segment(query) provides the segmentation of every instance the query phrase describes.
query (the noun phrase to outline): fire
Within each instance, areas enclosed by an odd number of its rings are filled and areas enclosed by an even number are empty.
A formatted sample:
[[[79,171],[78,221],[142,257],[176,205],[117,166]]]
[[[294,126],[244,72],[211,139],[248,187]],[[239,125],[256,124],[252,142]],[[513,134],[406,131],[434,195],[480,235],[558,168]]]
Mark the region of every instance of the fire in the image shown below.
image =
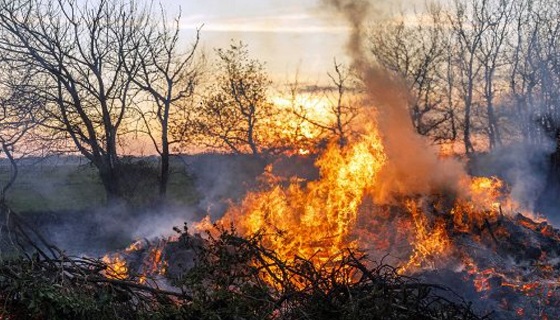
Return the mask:
[[[162,241],[156,246],[149,249],[147,258],[144,259],[143,266],[142,275],[140,281],[141,283],[145,282],[147,276],[162,275],[166,274],[167,263],[163,256],[163,248],[166,243]]]
[[[118,254],[111,255],[105,255],[101,260],[107,265],[107,269],[103,272],[107,278],[114,279],[122,280],[128,278],[128,269],[126,261],[123,257]]]
[[[275,175],[271,164],[260,178],[265,190],[250,191],[241,203],[231,206],[222,219],[213,222],[208,216],[194,226],[197,231],[215,231],[214,224],[227,228],[232,224],[243,236],[259,235],[260,243],[285,261],[292,261],[296,257],[305,259],[328,272],[346,250],[365,252],[376,258],[388,256],[398,273],[410,275],[442,267],[461,274],[461,278],[484,300],[496,299],[503,309],[521,316],[534,313],[535,308],[528,303],[510,302],[506,299],[512,292],[520,296],[533,298],[541,306],[553,308],[560,305],[560,297],[555,293],[560,286],[559,282],[552,280],[557,269],[554,251],[545,251],[546,242],[533,238],[533,244],[524,245],[510,240],[514,233],[560,241],[560,233],[545,222],[534,221],[520,214],[519,205],[509,197],[506,184],[496,177],[469,177],[464,173],[459,180],[444,186],[431,185],[427,188],[402,188],[402,172],[389,166],[392,160],[384,143],[384,138],[375,125],[371,124],[349,138],[344,146],[332,142],[318,157],[315,164],[319,170],[319,179],[309,181],[298,177],[284,178]],[[167,264],[165,247],[166,241],[152,243],[137,241],[124,250],[125,255],[143,257],[137,269],[127,265],[121,256],[105,257],[104,261],[110,266],[105,273],[108,278],[128,279],[129,269],[138,271],[136,280],[141,283],[166,274]],[[509,267],[523,261],[523,272],[510,272]],[[398,188],[391,189],[381,179],[394,179]],[[514,255],[520,248],[526,248],[524,255]],[[543,320],[547,313],[539,311]],[[494,249],[501,247],[501,255]],[[271,279],[263,275],[263,282]],[[279,272],[275,278],[284,276]]]
[[[321,179],[305,183],[298,179],[293,179],[286,189],[281,184],[277,184],[267,191],[250,193],[240,206],[232,208],[220,222],[225,223],[233,222],[236,227],[248,234],[260,232],[264,235],[264,244],[284,258],[289,259],[298,256],[311,259],[317,262],[323,262],[347,248],[357,249],[357,242],[352,233],[358,216],[359,207],[363,200],[375,186],[378,173],[384,165],[386,158],[380,138],[376,130],[372,129],[368,133],[360,136],[356,142],[342,148],[334,144],[330,145],[316,163],[320,170]]]
[[[129,253],[134,252],[140,250],[144,247],[142,240],[138,239],[140,240],[137,240],[128,246],[125,250],[126,253]]]
[[[279,111],[277,115],[271,119],[263,119],[266,123],[264,131],[259,133],[262,137],[264,141],[290,141],[292,145],[297,145],[300,147],[290,150],[284,152],[288,154],[294,154],[305,155],[311,153],[315,143],[321,138],[324,130],[314,124],[320,124],[324,126],[330,126],[335,120],[329,106],[331,102],[327,98],[317,95],[299,93],[290,98],[282,95],[275,95],[270,97],[271,101]]]
[[[171,236],[170,238],[159,240],[153,243],[143,240],[138,240],[134,242],[126,248],[120,253],[109,254],[102,257],[102,261],[107,265],[107,269],[103,272],[107,278],[121,280],[133,278],[138,282],[142,284],[146,283],[148,279],[152,279],[155,277],[165,275],[168,265],[164,255],[164,249],[167,243],[178,240]]]
[[[368,124],[359,135],[354,135],[344,147],[332,142],[315,163],[320,172],[320,179],[313,181],[304,181],[296,177],[287,182],[274,176],[270,167],[266,173],[266,180],[270,186],[268,190],[250,192],[241,204],[231,207],[224,217],[216,223],[226,226],[232,224],[243,234],[262,234],[263,244],[286,260],[302,257],[316,263],[323,264],[347,249],[356,250],[366,248],[370,251],[390,250],[400,247],[398,268],[402,272],[412,272],[426,268],[433,268],[435,262],[452,253],[454,249],[448,232],[468,232],[475,228],[482,229],[486,224],[494,222],[502,215],[502,204],[513,207],[513,202],[505,195],[503,182],[495,177],[469,177],[465,175],[457,190],[451,191],[449,195],[433,195],[399,194],[392,196],[395,200],[390,204],[375,202],[390,191],[382,189],[385,184],[379,183],[380,174],[391,160],[384,151],[383,138],[374,124]],[[391,207],[405,208],[409,216],[397,216],[390,214]],[[195,227],[199,230],[210,230],[213,223],[207,218]],[[383,174],[383,178],[399,179],[398,175],[391,178]],[[451,196],[451,203],[445,201]]]
[[[501,191],[503,187],[503,182],[495,177],[488,178],[486,177],[474,177],[460,182],[467,194],[457,199],[456,203],[451,212],[456,230],[463,232],[469,232],[473,226],[481,227],[486,223],[493,222],[497,220],[502,213],[501,203],[504,201],[511,203],[504,195]]]
[[[413,252],[409,260],[401,269],[403,272],[410,269],[425,267],[424,263],[432,262],[439,256],[445,255],[450,249],[450,241],[447,235],[443,221],[439,220],[435,222],[432,228],[430,228],[426,217],[419,207],[417,203],[411,200],[406,201],[407,208],[411,215],[415,229],[415,238],[412,244],[413,246]]]
[[[495,177],[473,177],[469,183],[468,188],[470,193],[471,203],[476,206],[477,206],[479,210],[484,210],[490,208],[495,209],[499,207],[501,198],[503,197],[501,190],[504,186],[502,181]]]
[[[465,269],[468,275],[472,278],[472,282],[476,291],[480,293],[486,292],[491,290],[491,286],[489,282],[489,278],[496,274],[496,271],[492,268],[488,268],[481,270],[478,267],[475,262],[472,258],[467,256],[462,257]],[[468,278],[464,280],[469,280]]]
[[[307,155],[311,153],[311,150],[303,148],[299,148],[297,152],[300,155]]]

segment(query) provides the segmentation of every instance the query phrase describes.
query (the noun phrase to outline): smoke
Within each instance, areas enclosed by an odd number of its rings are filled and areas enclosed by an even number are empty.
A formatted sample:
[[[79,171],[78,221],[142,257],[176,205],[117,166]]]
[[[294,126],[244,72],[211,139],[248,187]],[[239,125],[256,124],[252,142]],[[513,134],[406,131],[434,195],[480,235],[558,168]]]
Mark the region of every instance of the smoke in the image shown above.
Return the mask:
[[[25,203],[15,203],[18,212],[51,243],[73,255],[101,256],[110,251],[121,249],[138,239],[145,239],[149,241],[159,238],[174,235],[173,226],[181,227],[186,221],[189,226],[208,215],[215,219],[221,217],[233,201],[237,201],[243,198],[248,190],[257,184],[257,177],[263,172],[266,162],[250,156],[221,154],[201,154],[190,156],[184,156],[181,163],[174,164],[176,169],[185,165],[193,176],[181,176],[180,170],[175,170],[172,182],[179,184],[169,186],[169,198],[165,206],[152,206],[149,201],[144,205],[140,204],[143,199],[132,208],[124,204],[107,207],[88,205],[103,201],[103,190],[100,184],[96,182],[96,173],[94,169],[83,165],[83,159],[71,157],[52,157],[44,160],[38,164],[30,160],[20,162],[21,174],[16,184],[14,193],[26,192],[29,198],[38,202],[28,209]],[[5,223],[0,215],[0,252],[5,248],[2,227]],[[139,196],[146,195],[145,191],[138,190]],[[151,190],[152,186],[142,186],[146,190]],[[0,172],[3,164],[0,160]]]
[[[267,161],[248,155],[222,154],[199,154],[201,155],[191,156],[185,160],[190,170],[194,174],[196,191],[200,198],[197,204],[198,211],[202,214],[201,218],[205,215],[209,215],[213,220],[222,217],[232,202],[240,201],[245,195],[248,190],[256,186],[257,178],[264,170]]]
[[[380,174],[379,180],[381,184],[378,200],[389,200],[390,195],[396,193],[425,193],[436,190],[449,189],[457,190],[459,181],[467,175],[463,167],[458,161],[450,159],[441,160],[437,155],[437,151],[426,139],[415,132],[407,106],[408,97],[406,87],[402,81],[367,59],[364,46],[365,32],[364,22],[373,15],[379,15],[381,11],[378,7],[374,7],[371,2],[364,0],[323,0],[324,5],[329,9],[345,18],[351,29],[346,48],[348,54],[351,59],[351,67],[357,71],[364,84],[367,91],[367,105],[375,106],[375,114],[389,160],[387,165]]]
[[[191,222],[195,220],[195,209],[191,207],[169,207],[159,210],[152,209],[138,210],[131,210],[118,205],[113,207],[84,210],[76,210],[33,212],[23,212],[22,217],[49,242],[71,255],[101,256],[109,251],[121,249],[138,239],[145,239],[149,241],[158,238],[174,235],[173,226],[182,226],[185,221]],[[0,253],[2,250],[2,231],[0,226]]]
[[[115,237],[122,240],[121,245],[129,245],[133,240],[143,239],[152,240],[156,238],[167,237],[175,234],[172,227],[180,227],[186,222],[190,225],[193,221],[197,221],[199,218],[196,207],[192,206],[175,204],[168,204],[160,208],[132,209],[120,206],[115,206],[110,208],[100,209],[94,212],[93,225],[98,226],[101,239],[106,238]]]
[[[347,45],[347,52],[353,61],[354,65],[358,64],[357,69],[361,71],[364,60],[362,47],[363,41],[363,23],[368,16],[372,8],[371,4],[367,1],[361,0],[324,0],[326,6],[343,15],[343,16],[350,25],[351,29]]]
[[[504,146],[499,147],[486,154],[479,155],[469,164],[469,170],[473,175],[486,176],[496,176],[507,182],[511,189],[510,192],[511,197],[525,210],[533,212],[546,209],[552,198],[546,196],[546,192],[543,193],[546,183],[548,173],[549,159],[550,154],[554,151],[554,142],[550,140],[540,144],[524,142],[519,142]],[[551,222],[555,220],[550,214]],[[544,210],[545,212],[550,213],[550,210]]]

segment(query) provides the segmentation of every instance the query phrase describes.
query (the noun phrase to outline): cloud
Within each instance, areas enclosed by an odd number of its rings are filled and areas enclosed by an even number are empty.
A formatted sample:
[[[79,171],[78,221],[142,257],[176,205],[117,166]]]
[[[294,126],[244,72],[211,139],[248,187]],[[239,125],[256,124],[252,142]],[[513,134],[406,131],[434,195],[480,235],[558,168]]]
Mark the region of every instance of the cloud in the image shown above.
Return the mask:
[[[286,14],[253,16],[235,17],[202,15],[193,15],[185,17],[181,22],[181,28],[186,29],[194,29],[199,27],[204,24],[203,31],[232,32],[254,32],[293,33],[329,33],[342,34],[348,32],[348,27],[342,24],[338,25],[330,25],[313,15],[305,13],[288,13]]]

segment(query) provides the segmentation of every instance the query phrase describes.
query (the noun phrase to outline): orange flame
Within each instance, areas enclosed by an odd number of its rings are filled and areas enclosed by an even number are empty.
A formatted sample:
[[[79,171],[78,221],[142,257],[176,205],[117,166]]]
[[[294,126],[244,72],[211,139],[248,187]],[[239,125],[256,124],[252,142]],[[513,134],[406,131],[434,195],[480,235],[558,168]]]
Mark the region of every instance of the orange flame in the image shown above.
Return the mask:
[[[486,177],[474,177],[460,182],[466,194],[458,199],[451,211],[455,229],[462,232],[469,232],[473,226],[480,227],[486,222],[495,222],[499,217],[502,210],[501,203],[508,199],[502,194],[503,182],[495,177],[488,178]]]
[[[417,203],[411,200],[407,200],[406,203],[407,208],[411,215],[414,223],[415,240],[413,242],[413,251],[408,262],[400,268],[402,272],[415,268],[426,267],[425,263],[433,262],[434,258],[446,254],[450,249],[450,241],[447,235],[443,221],[437,220],[430,229],[427,219],[423,212],[419,208]]]
[[[114,254],[112,255],[105,255],[101,260],[106,264],[108,269],[104,270],[104,274],[107,278],[114,279],[122,280],[128,278],[128,268],[125,259],[118,254]]]
[[[389,255],[390,263],[397,267],[398,272],[408,274],[445,265],[456,266],[457,258],[461,259],[468,279],[483,296],[491,294],[491,285],[507,286],[525,295],[540,288],[505,274],[490,265],[480,269],[472,257],[458,249],[451,237],[459,233],[469,233],[475,240],[489,234],[492,238],[508,236],[506,228],[491,228],[510,214],[520,212],[520,206],[509,197],[506,184],[496,177],[470,177],[463,171],[450,175],[438,175],[438,179],[432,179],[428,175],[407,176],[416,169],[394,170],[401,165],[415,165],[413,160],[403,162],[401,157],[396,165],[376,125],[363,126],[361,134],[351,135],[344,147],[332,142],[319,157],[315,164],[319,170],[319,179],[310,181],[295,177],[288,180],[275,176],[271,167],[267,167],[262,179],[269,189],[250,192],[240,204],[231,206],[224,216],[215,223],[225,228],[233,224],[242,235],[260,234],[263,245],[288,262],[298,256],[325,270],[346,250],[364,250],[376,258]],[[544,224],[525,222],[530,228],[545,234],[556,234]],[[211,231],[214,223],[207,217],[194,227],[199,231]],[[446,170],[450,166],[434,167],[429,160],[417,170]],[[455,178],[447,183],[440,183],[440,177]],[[393,179],[393,183],[385,183],[386,179]],[[414,184],[410,189],[408,183]]]
[[[163,244],[166,242],[163,242],[159,245],[149,249],[148,257],[144,261],[142,276],[140,280],[141,283],[145,282],[146,276],[161,275],[165,275],[167,267],[167,262],[163,258]]]
[[[332,143],[316,163],[320,170],[321,179],[304,184],[301,180],[293,179],[288,187],[284,188],[277,184],[267,191],[250,193],[240,206],[232,208],[220,222],[227,224],[232,222],[244,233],[251,234],[259,232],[264,235],[264,244],[279,254],[281,258],[290,259],[296,256],[312,259],[317,262],[324,262],[346,248],[357,249],[357,241],[352,238],[352,231],[355,226],[359,208],[368,191],[374,188],[378,173],[386,161],[382,143],[377,131],[372,129],[368,134],[362,136],[354,143],[342,148]]]
[[[378,203],[380,194],[390,192],[403,192],[404,188],[395,191],[381,190],[385,185],[379,182],[380,177],[399,180],[399,176],[380,175],[390,160],[385,152],[382,139],[375,125],[368,125],[360,135],[353,136],[344,147],[332,143],[317,160],[316,165],[320,171],[320,179],[313,181],[304,181],[294,177],[287,184],[279,178],[272,175],[270,167],[266,173],[270,190],[249,193],[240,205],[234,206],[217,223],[227,226],[232,223],[242,234],[260,233],[263,237],[263,244],[286,260],[296,257],[302,257],[316,263],[324,263],[346,249],[361,249],[364,245],[375,250],[390,250],[395,241],[406,241],[403,259],[400,263],[400,272],[407,272],[434,266],[435,260],[453,252],[448,230],[467,232],[486,223],[495,222],[502,214],[502,204],[508,208],[517,205],[504,194],[504,183],[497,178],[476,177],[470,178],[465,175],[459,183],[452,204],[444,205],[444,197],[434,198],[436,210],[429,209],[417,194],[399,194],[394,197],[394,205],[406,208],[410,216],[403,218],[382,218],[383,210],[376,209],[386,204]],[[194,227],[198,230],[210,230],[212,223],[208,217]],[[398,240],[389,240],[389,236]]]
[[[136,281],[142,284],[146,283],[148,279],[153,279],[154,276],[160,276],[166,274],[168,264],[163,255],[164,247],[168,242],[178,240],[173,237],[170,237],[166,240],[163,239],[151,244],[142,240],[137,240],[127,247],[121,254],[117,253],[105,255],[102,260],[108,267],[103,273],[107,278],[121,280],[133,278],[137,277]],[[137,256],[138,251],[141,258],[140,263],[138,267],[134,267],[134,264],[128,265],[127,260],[132,256]],[[136,260],[139,258],[132,258]]]

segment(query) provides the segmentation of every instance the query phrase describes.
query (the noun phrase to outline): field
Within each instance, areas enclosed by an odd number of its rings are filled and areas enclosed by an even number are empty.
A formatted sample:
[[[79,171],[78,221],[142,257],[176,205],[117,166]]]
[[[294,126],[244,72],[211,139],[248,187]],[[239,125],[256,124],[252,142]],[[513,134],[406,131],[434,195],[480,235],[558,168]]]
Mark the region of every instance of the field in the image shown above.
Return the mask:
[[[45,159],[29,159],[19,164],[19,172],[16,182],[6,195],[8,205],[14,210],[21,212],[40,212],[77,211],[92,210],[103,206],[105,199],[103,187],[98,177],[96,168],[83,159],[76,157],[54,157]],[[156,176],[157,172],[157,160],[149,158],[143,159],[133,159],[135,163],[142,162],[140,168],[143,172],[136,172],[135,176],[127,180],[127,186],[129,190],[127,194],[137,206],[145,205],[148,198],[157,196]],[[194,179],[187,173],[186,164],[181,161],[173,161],[172,166],[169,187],[169,201],[174,204],[192,204],[198,199],[194,187]],[[10,168],[6,161],[0,161],[0,185],[7,181]]]
[[[163,206],[154,206],[158,197],[158,160],[154,157],[121,159],[127,174],[124,179],[126,206],[106,206],[104,189],[99,180],[96,168],[80,157],[55,157],[39,159],[27,159],[19,164],[19,172],[16,182],[6,195],[7,204],[14,211],[19,213],[35,226],[49,241],[70,253],[77,254],[102,255],[109,250],[122,249],[138,238],[152,238],[170,235],[174,226],[181,226],[184,222],[198,221],[208,214],[214,217],[221,216],[231,201],[242,199],[247,189],[255,185],[257,176],[263,171],[264,164],[249,157],[220,154],[202,154],[200,155],[174,157],[171,163],[171,171],[166,201]],[[10,168],[6,160],[0,160],[0,185],[7,181]]]

